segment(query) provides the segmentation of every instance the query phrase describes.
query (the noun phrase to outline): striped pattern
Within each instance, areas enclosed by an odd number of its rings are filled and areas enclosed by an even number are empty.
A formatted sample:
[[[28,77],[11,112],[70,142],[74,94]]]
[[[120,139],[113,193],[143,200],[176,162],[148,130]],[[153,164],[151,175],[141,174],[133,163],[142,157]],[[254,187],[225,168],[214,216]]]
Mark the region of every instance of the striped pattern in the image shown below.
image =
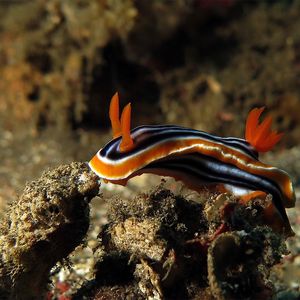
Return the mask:
[[[128,152],[120,152],[121,137],[112,140],[93,157],[89,164],[92,170],[100,177],[109,181],[126,183],[128,179],[143,173],[150,173],[171,176],[181,180],[190,187],[197,187],[197,185],[223,183],[247,188],[253,190],[261,190],[273,195],[274,204],[285,222],[289,222],[284,208],[294,206],[295,197],[291,181],[287,173],[274,167],[264,164],[258,160],[258,154],[250,144],[242,139],[229,137],[225,138],[215,136],[204,132],[172,125],[158,126],[140,126],[130,132],[135,146]]]

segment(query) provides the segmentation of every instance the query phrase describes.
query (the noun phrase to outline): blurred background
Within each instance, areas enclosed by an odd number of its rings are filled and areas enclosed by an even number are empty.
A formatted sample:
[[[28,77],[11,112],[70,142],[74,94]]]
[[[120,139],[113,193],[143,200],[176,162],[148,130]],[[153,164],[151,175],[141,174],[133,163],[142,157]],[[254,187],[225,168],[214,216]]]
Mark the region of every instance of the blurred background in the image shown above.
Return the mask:
[[[298,192],[300,178],[300,0],[263,1],[221,0],[63,0],[0,0],[0,212],[23,190],[25,183],[39,177],[45,169],[73,161],[88,161],[111,137],[108,109],[110,99],[115,92],[119,92],[122,106],[131,101],[133,110],[132,117],[132,126],[147,124],[176,124],[203,130],[222,136],[243,137],[245,120],[251,108],[264,106],[273,117],[273,127],[286,134],[273,151],[262,156],[262,160],[281,168],[290,173]],[[284,277],[290,287],[299,289],[300,241],[299,203],[297,210],[290,210],[291,222],[298,236],[290,242],[291,255],[286,259]]]
[[[177,124],[207,131],[218,135],[243,137],[245,119],[250,109],[256,106],[265,106],[274,119],[274,127],[285,133],[281,142],[271,154],[266,155],[266,162],[274,163],[290,172],[296,184],[299,180],[300,92],[300,1],[177,0],[121,0],[52,0],[44,1],[0,0],[0,151],[1,155],[0,176],[0,201],[2,208],[23,189],[24,183],[38,177],[46,168],[76,160],[88,161],[97,150],[111,138],[108,108],[111,96],[118,90],[122,106],[131,100],[133,109],[133,126],[145,124]]]

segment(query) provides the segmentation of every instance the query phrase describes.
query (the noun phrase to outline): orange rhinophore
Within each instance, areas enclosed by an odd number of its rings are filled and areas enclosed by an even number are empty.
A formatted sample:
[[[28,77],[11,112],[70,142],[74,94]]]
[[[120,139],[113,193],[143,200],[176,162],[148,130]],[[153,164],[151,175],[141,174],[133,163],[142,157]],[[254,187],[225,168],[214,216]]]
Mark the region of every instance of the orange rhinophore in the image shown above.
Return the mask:
[[[122,140],[120,146],[120,150],[121,152],[125,152],[131,150],[133,147],[134,146],[132,138],[130,133],[131,113],[131,103],[128,103],[122,111],[121,120]]]
[[[121,136],[122,136],[122,140],[120,144],[120,151],[123,152],[129,151],[133,146],[133,141],[130,133],[131,113],[131,105],[130,103],[126,105],[122,112],[121,116],[121,120],[120,122],[119,111],[119,97],[118,93],[115,93],[111,100],[109,112],[109,115],[111,122],[113,133],[113,138],[117,138]]]
[[[264,111],[265,107],[260,108],[256,108],[252,109],[248,115],[246,123],[245,138],[255,149],[256,151],[261,152],[266,152],[272,149],[279,141],[284,133],[279,133],[271,130],[272,121],[272,117],[268,116],[263,120],[261,124],[259,124],[259,118],[262,112]]]
[[[122,132],[121,127],[121,123],[119,117],[119,96],[117,91],[113,96],[110,103],[109,113],[109,117],[110,119],[113,132],[113,138],[117,138],[117,137],[121,136]]]

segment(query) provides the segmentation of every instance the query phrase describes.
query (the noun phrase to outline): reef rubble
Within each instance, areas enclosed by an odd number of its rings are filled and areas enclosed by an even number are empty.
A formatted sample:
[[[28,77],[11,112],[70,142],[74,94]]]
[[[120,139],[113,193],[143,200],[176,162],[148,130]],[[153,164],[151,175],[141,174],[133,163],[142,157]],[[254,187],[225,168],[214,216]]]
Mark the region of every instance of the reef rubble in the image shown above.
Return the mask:
[[[51,170],[47,171],[37,180],[27,184],[23,192],[10,206],[0,225],[0,299],[42,299],[46,292],[49,279],[50,269],[59,261],[66,257],[75,247],[81,243],[89,227],[89,201],[99,192],[99,185],[97,177],[91,172],[85,163],[72,163],[68,165],[63,165]]]
[[[206,189],[199,193],[195,193],[191,199],[180,190],[176,195],[163,181],[149,192],[116,196],[117,189],[112,190],[110,197],[104,193],[99,196],[100,180],[89,169],[86,163],[71,163],[47,171],[37,180],[27,184],[22,194],[10,206],[0,225],[0,293],[1,299],[56,299],[60,297],[67,299],[118,299],[127,297],[137,299],[251,299],[272,298],[277,292],[275,285],[270,278],[272,267],[277,265],[288,252],[285,244],[286,238],[292,233],[281,230],[279,222],[268,222],[265,212],[272,200],[270,195],[263,199],[258,197],[245,202],[230,194]],[[90,276],[83,277],[77,272],[71,281],[60,274],[58,263],[62,266],[67,262],[70,270],[78,269],[70,257],[70,252],[82,264],[85,260],[81,253],[72,251],[79,246],[89,248],[89,255],[93,263],[87,267]],[[104,214],[91,217],[90,212],[91,200],[94,198],[107,208]],[[90,231],[96,226],[99,232],[90,240]],[[49,285],[51,279],[53,284]]]

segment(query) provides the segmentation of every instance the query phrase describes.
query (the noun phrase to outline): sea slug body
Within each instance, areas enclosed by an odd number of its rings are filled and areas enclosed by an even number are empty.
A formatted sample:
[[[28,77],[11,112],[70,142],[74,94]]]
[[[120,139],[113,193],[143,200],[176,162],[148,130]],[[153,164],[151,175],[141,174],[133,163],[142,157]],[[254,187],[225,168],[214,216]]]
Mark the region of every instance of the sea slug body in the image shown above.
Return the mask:
[[[110,106],[110,117],[112,125],[114,139],[107,143],[103,148],[99,150],[89,163],[90,168],[100,177],[105,180],[113,183],[125,185],[130,178],[146,173],[151,173],[163,176],[170,176],[181,181],[189,187],[196,190],[203,185],[211,185],[222,184],[233,191],[238,189],[248,191],[262,191],[272,195],[273,203],[284,223],[290,226],[285,208],[293,207],[295,203],[295,195],[291,179],[286,172],[275,167],[262,163],[258,157],[258,153],[271,150],[280,139],[282,135],[271,130],[272,117],[268,116],[260,125],[259,118],[265,108],[255,108],[249,113],[246,124],[245,139],[230,137],[220,137],[201,131],[174,125],[144,125],[130,130],[131,107],[130,103],[125,107],[119,119],[119,98],[117,93],[113,96]]]

